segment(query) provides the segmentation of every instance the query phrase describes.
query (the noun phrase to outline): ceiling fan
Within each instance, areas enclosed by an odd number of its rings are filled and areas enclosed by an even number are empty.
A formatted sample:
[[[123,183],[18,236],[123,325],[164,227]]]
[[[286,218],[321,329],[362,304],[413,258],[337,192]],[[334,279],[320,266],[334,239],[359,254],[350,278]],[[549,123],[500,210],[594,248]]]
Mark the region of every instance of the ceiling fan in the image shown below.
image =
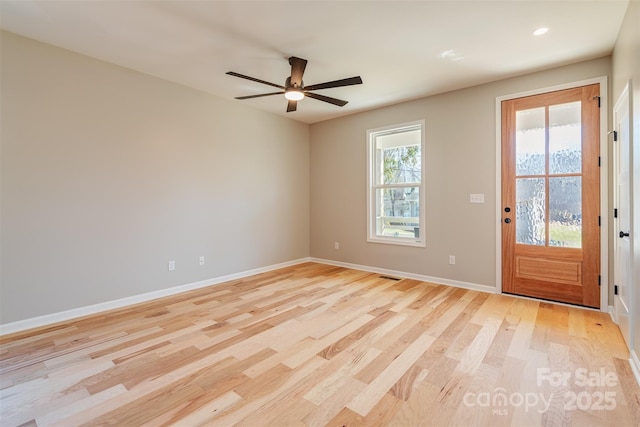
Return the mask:
[[[280,88],[281,91],[261,94],[237,97],[235,98],[240,100],[268,96],[280,94],[284,94],[288,101],[287,112],[297,111],[297,102],[307,96],[311,98],[342,107],[347,104],[348,101],[338,99],[310,92],[311,91],[353,85],[362,84],[362,80],[360,76],[352,77],[308,86],[304,86],[302,78],[307,64],[307,60],[291,56],[288,61],[291,66],[291,76],[286,78],[284,86],[262,80],[230,71],[225,74]]]

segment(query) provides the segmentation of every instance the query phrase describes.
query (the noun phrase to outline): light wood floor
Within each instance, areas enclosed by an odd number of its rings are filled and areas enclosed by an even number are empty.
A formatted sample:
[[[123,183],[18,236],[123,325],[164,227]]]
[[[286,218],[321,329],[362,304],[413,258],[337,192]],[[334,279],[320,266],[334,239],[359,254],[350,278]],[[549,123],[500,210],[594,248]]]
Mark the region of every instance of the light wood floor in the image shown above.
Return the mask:
[[[355,270],[307,263],[75,321],[0,338],[0,422],[1,426],[44,425],[194,426],[198,425],[289,426],[571,426],[637,426],[640,422],[640,392],[627,362],[628,354],[618,329],[604,313],[404,279],[398,281]],[[585,377],[595,382],[583,385]]]

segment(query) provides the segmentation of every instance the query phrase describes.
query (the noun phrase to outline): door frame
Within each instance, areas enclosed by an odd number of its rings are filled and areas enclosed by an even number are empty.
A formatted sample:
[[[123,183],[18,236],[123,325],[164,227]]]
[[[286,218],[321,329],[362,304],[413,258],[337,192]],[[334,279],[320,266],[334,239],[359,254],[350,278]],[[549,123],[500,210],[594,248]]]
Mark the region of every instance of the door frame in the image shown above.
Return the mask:
[[[502,221],[502,175],[501,171],[502,157],[502,101],[561,90],[568,89],[594,84],[600,84],[600,156],[601,160],[600,175],[600,214],[601,218],[600,245],[601,284],[600,289],[600,311],[613,315],[613,307],[609,305],[609,297],[608,264],[609,260],[608,245],[609,227],[608,198],[609,193],[608,180],[608,146],[607,142],[608,118],[608,105],[607,76],[603,76],[594,78],[500,96],[496,98],[495,110],[496,122],[496,210],[496,292],[502,295],[502,229],[501,225]]]

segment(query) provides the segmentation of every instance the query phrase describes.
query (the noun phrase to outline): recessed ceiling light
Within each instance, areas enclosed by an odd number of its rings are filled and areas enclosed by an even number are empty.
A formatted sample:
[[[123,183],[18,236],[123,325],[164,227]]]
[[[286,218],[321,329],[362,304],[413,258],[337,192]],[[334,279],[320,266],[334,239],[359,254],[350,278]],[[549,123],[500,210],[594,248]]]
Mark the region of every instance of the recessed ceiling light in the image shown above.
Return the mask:
[[[456,56],[456,53],[454,52],[455,51],[451,49],[449,50],[444,51],[440,54],[441,58],[452,58]]]
[[[549,30],[550,29],[546,27],[542,27],[537,29],[533,32],[533,35],[538,36],[546,34]]]
[[[453,62],[457,62],[462,60],[465,58],[454,51],[454,50],[450,49],[450,50],[443,51],[440,55],[441,58],[446,59],[447,59]]]

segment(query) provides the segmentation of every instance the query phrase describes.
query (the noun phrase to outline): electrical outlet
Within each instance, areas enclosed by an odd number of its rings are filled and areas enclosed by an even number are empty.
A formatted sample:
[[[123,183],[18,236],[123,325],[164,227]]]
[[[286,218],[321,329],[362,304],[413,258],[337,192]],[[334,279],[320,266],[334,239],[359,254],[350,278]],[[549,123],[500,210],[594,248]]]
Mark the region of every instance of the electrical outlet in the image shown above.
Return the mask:
[[[174,271],[175,269],[175,260],[170,260],[168,263],[168,270],[170,271]]]
[[[201,265],[201,266],[205,264],[205,258],[204,256],[200,256],[199,259],[199,265]]]
[[[339,250],[340,249],[340,245],[339,242],[334,242],[334,248],[335,250]]]
[[[456,262],[455,257],[454,255],[450,255],[449,258],[449,263],[450,265],[454,265]]]

